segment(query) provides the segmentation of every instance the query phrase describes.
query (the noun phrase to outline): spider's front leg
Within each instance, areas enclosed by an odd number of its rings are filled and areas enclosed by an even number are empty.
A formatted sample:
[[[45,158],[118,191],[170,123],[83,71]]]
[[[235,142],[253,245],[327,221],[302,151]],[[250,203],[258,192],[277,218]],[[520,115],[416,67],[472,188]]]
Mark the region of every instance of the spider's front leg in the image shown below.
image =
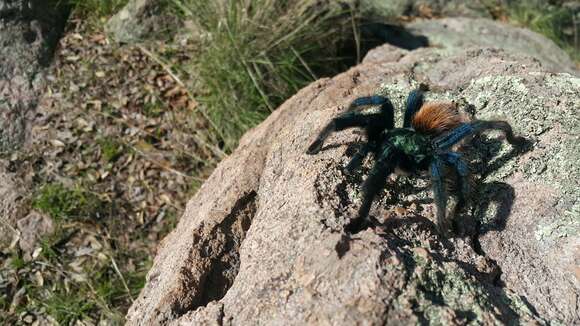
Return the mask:
[[[353,127],[366,127],[367,136],[371,137],[377,137],[383,130],[393,128],[394,122],[394,110],[392,104],[388,98],[380,96],[369,96],[355,99],[350,105],[346,112],[333,119],[330,123],[325,126],[316,139],[309,147],[307,151],[308,154],[315,154],[320,151],[324,142],[333,132],[342,130]],[[380,110],[378,113],[366,114],[350,111],[361,106],[367,106],[369,105],[380,105]]]
[[[311,144],[307,150],[307,153],[312,155],[317,153],[321,150],[325,140],[334,132],[344,130],[348,128],[357,127],[363,127],[367,126],[370,120],[374,118],[378,114],[370,114],[366,115],[358,112],[346,112],[335,118],[330,121],[322,130],[317,137],[315,141]]]

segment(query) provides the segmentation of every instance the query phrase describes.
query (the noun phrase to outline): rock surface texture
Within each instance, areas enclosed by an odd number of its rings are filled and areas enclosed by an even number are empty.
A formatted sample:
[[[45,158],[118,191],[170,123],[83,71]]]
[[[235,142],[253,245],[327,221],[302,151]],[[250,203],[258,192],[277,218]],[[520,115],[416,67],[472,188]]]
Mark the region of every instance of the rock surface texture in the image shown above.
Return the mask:
[[[360,0],[360,3],[363,8],[369,10],[377,15],[384,17],[418,16],[422,17],[426,16],[433,17],[480,17],[491,18],[487,5],[485,0],[474,0],[470,1],[456,0],[392,0],[388,1],[378,0]]]
[[[62,32],[68,13],[68,8],[59,7],[55,9],[53,5],[44,0],[0,0],[0,153],[21,146],[25,139],[27,122],[33,113],[39,95],[42,89],[42,68],[49,64],[54,49]]]
[[[68,12],[67,8],[59,7],[55,9],[53,5],[44,0],[0,0],[0,154],[5,154],[12,150],[21,148],[26,140],[31,128],[30,123],[34,116],[39,96],[43,92],[44,69],[49,63],[65,23]],[[20,234],[15,222],[25,214],[24,209],[27,203],[23,199],[27,189],[23,185],[22,180],[17,180],[11,172],[10,163],[4,160],[0,160],[0,251],[12,243],[18,238]]]
[[[424,48],[408,51],[386,45],[369,52],[363,63],[336,77],[315,82],[291,98],[260,125],[246,134],[234,154],[222,162],[189,204],[178,226],[162,243],[144,289],[128,313],[128,325],[169,325],[327,324],[340,325],[367,324],[491,324],[560,321],[565,324],[580,324],[580,239],[579,138],[580,79],[568,73],[554,73],[532,57],[484,47],[452,51],[444,48]],[[525,149],[514,149],[493,132],[473,138],[467,151],[476,178],[472,207],[455,217],[463,222],[477,221],[475,237],[443,237],[434,228],[434,206],[428,180],[419,176],[393,177],[370,211],[382,224],[348,236],[343,229],[360,204],[360,184],[372,162],[367,162],[358,175],[348,177],[341,171],[363,136],[352,130],[334,134],[319,154],[311,157],[304,152],[319,130],[357,97],[377,93],[388,96],[400,110],[407,94],[422,81],[434,88],[427,100],[456,100],[466,115],[482,119],[504,119],[511,123],[517,133],[530,140]],[[401,111],[396,112],[400,126]]]

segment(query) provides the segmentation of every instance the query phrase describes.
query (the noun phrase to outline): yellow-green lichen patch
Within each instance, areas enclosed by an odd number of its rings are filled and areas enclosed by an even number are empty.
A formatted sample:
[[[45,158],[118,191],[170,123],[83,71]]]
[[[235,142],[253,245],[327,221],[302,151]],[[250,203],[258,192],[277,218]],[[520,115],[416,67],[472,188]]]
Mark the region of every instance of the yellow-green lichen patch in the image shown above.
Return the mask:
[[[446,325],[456,323],[467,325],[500,324],[517,320],[523,321],[536,319],[534,315],[520,298],[513,294],[502,289],[485,286],[472,275],[465,272],[458,263],[450,261],[442,261],[427,254],[418,254],[426,250],[419,250],[409,254],[412,259],[407,261],[408,266],[413,266],[414,270],[405,289],[393,304],[396,310],[405,307],[410,307],[418,318],[432,325]]]
[[[565,211],[560,218],[549,222],[541,222],[536,229],[535,236],[538,241],[542,243],[550,243],[560,238],[577,236],[580,229],[580,206],[577,202],[569,211]]]

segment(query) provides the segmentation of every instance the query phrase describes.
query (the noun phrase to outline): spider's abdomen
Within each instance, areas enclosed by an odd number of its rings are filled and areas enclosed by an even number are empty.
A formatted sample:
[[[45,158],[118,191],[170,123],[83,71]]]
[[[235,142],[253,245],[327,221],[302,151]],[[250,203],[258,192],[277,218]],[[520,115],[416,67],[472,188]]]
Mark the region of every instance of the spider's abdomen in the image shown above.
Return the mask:
[[[461,116],[460,116],[454,103],[440,102],[435,102],[433,103],[428,103],[423,105],[420,109],[413,117],[411,124],[415,130],[421,133],[433,135],[438,135],[455,128],[461,124],[462,120]]]

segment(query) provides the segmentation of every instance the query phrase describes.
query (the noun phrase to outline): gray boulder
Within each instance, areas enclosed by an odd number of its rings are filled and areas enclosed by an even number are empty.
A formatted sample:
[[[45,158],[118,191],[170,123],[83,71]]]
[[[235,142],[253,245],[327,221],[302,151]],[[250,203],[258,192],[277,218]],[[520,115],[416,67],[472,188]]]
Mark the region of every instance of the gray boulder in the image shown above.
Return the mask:
[[[507,24],[486,19],[454,18],[444,18],[446,19],[418,20],[406,25],[410,32],[427,37],[430,45],[444,48],[453,53],[461,52],[470,47],[486,47],[499,48],[511,53],[530,56],[541,62],[544,68],[556,72],[566,72],[574,74],[578,74],[575,64],[567,54],[552,41],[541,35],[527,29],[515,27]]]
[[[491,18],[486,2],[481,0],[466,1],[460,0],[366,0],[361,0],[360,5],[365,11],[376,16],[385,17],[418,16],[433,16],[456,17],[460,16],[465,17],[478,17]]]
[[[0,0],[0,153],[21,146],[26,136],[26,126],[34,110],[39,94],[42,90],[42,69],[49,64],[55,47],[64,27],[68,13],[68,7],[56,6],[52,3],[44,0]]]
[[[181,19],[176,19],[169,9],[167,1],[147,0],[130,0],[127,5],[111,18],[108,22],[106,26],[107,33],[113,37],[116,41],[123,43],[134,43],[150,39],[161,39],[165,36],[173,35],[181,25]]]
[[[408,51],[385,45],[370,52],[363,63],[333,78],[319,80],[297,93],[261,124],[243,137],[237,150],[219,165],[188,205],[176,229],[162,243],[143,290],[127,314],[128,325],[167,325],[326,324],[341,325],[364,324],[543,324],[549,321],[579,324],[580,288],[577,253],[580,212],[579,138],[580,79],[568,73],[554,73],[541,62],[529,56],[486,47],[451,51],[444,48],[424,48]],[[320,129],[357,97],[376,93],[389,96],[397,108],[402,108],[406,94],[420,82],[429,83],[433,89],[428,100],[457,100],[465,114],[482,119],[505,119],[531,143],[524,149],[514,149],[493,133],[475,138],[467,152],[477,179],[471,209],[455,217],[464,223],[476,222],[474,237],[445,237],[434,229],[434,206],[426,178],[416,177],[392,177],[369,213],[381,222],[381,226],[348,236],[343,229],[360,204],[360,184],[372,163],[367,161],[361,173],[349,178],[341,172],[361,137],[353,130],[332,135],[322,152],[312,157],[304,152]]]

